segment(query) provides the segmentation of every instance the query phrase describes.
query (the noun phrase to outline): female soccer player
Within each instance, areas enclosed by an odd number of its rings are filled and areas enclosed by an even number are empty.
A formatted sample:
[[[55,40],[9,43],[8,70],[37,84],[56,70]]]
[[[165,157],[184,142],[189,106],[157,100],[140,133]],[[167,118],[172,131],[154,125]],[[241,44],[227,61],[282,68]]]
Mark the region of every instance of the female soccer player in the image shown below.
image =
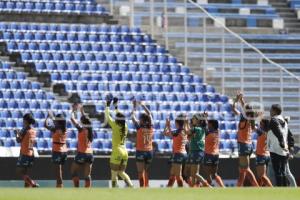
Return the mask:
[[[175,120],[176,131],[171,131],[171,124],[170,119],[166,119],[166,126],[164,130],[164,135],[171,137],[172,137],[173,141],[173,154],[171,158],[171,165],[170,176],[169,181],[167,186],[171,188],[174,184],[175,180],[177,181],[178,187],[183,187],[182,168],[182,166],[186,159],[187,155],[185,145],[187,141],[188,126],[188,122],[186,116],[182,114],[180,114]]]
[[[210,186],[206,180],[199,174],[200,166],[203,160],[204,152],[205,133],[206,131],[206,119],[205,114],[201,115],[202,114],[195,114],[192,118],[192,127],[193,128],[189,129],[188,134],[190,139],[189,146],[189,151],[188,162],[190,165],[190,170],[192,179],[191,184],[193,186],[199,185],[199,183],[206,187]]]
[[[209,184],[213,183],[212,182],[212,178],[214,178],[219,186],[221,187],[225,187],[223,182],[220,176],[217,174],[219,161],[219,124],[217,120],[208,120],[208,130],[205,139],[205,144],[204,167],[208,178],[207,179]]]
[[[239,91],[233,104],[233,111],[236,115],[240,116],[240,120],[237,134],[238,136],[239,159],[239,178],[237,184],[238,188],[239,187],[243,186],[245,178],[247,177],[251,183],[252,186],[259,186],[254,175],[249,166],[250,164],[250,157],[252,153],[253,149],[252,145],[251,136],[252,132],[255,128],[255,122],[253,118],[255,117],[254,111],[250,105],[245,103],[242,92],[241,94]],[[239,101],[240,102],[242,107],[242,113],[241,113],[237,110],[236,105]]]
[[[26,187],[39,187],[39,185],[29,177],[28,172],[29,168],[31,168],[33,164],[34,160],[34,153],[33,149],[35,142],[36,136],[36,132],[33,126],[35,124],[35,120],[31,114],[28,113],[23,116],[23,129],[21,130],[17,130],[16,133],[16,141],[21,144],[20,154],[19,158],[17,162],[17,174],[21,176],[23,179],[25,184],[23,185]]]
[[[135,125],[137,130],[136,151],[136,161],[139,179],[140,187],[149,187],[148,169],[153,157],[153,148],[152,144],[154,131],[153,126],[153,122],[152,115],[149,109],[141,102],[139,102],[133,101],[133,105],[132,118],[133,122]],[[146,113],[142,113],[139,118],[139,121],[136,119],[135,112],[139,103]]]
[[[269,130],[269,120],[265,119],[262,119],[260,123],[260,126],[256,131],[258,135],[256,151],[256,169],[259,182],[260,187],[261,186],[265,186],[272,187],[272,184],[269,178],[267,177],[266,172],[267,166],[270,160],[270,154],[268,150],[267,149],[267,134]]]
[[[111,104],[113,98],[109,97],[107,99],[105,112],[105,116],[106,120],[112,129],[112,151],[110,159],[111,176],[112,182],[112,187],[118,187],[118,176],[120,176],[125,182],[127,187],[133,187],[133,185],[130,179],[130,178],[125,172],[127,166],[128,158],[128,154],[125,145],[126,139],[128,132],[128,127],[126,123],[125,116],[125,115],[119,112],[118,109],[118,99],[116,98],[113,99],[113,104],[115,108],[116,114],[115,120],[111,117],[109,108]]]
[[[45,128],[51,131],[52,137],[52,161],[55,166],[56,182],[56,186],[57,188],[61,188],[63,187],[62,168],[67,158],[67,144],[66,146],[67,135],[66,120],[62,114],[58,114],[54,117],[52,112],[48,112],[48,115],[46,119],[44,124]],[[54,123],[53,124],[49,124],[49,120],[50,120]]]
[[[91,176],[92,164],[94,159],[93,156],[92,142],[93,140],[93,131],[91,121],[89,117],[85,114],[82,106],[80,105],[75,104],[74,103],[73,108],[71,115],[71,121],[73,124],[78,130],[78,138],[77,153],[71,167],[71,173],[74,186],[75,187],[79,187],[80,180],[79,179],[79,171],[83,171],[84,176],[85,180],[85,187],[90,188],[92,183]],[[75,116],[77,109],[79,109],[81,113],[81,115],[80,122],[78,122]]]

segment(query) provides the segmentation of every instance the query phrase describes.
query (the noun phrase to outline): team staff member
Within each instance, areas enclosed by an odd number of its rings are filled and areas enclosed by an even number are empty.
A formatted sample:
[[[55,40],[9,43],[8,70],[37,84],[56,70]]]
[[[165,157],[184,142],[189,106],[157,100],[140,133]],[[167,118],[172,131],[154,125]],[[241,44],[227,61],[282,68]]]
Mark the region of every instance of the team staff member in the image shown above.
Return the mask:
[[[189,151],[188,162],[190,165],[190,171],[192,179],[191,184],[193,186],[197,186],[200,182],[203,186],[207,187],[211,187],[210,186],[206,180],[199,174],[200,168],[200,164],[202,163],[204,155],[204,144],[205,140],[206,124],[206,113],[202,115],[200,114],[196,114],[192,117],[191,121],[193,126],[189,129],[188,134],[190,138],[189,147]]]
[[[25,187],[39,187],[39,185],[29,177],[28,172],[29,168],[31,168],[33,164],[34,160],[34,152],[33,148],[36,141],[36,132],[33,126],[35,124],[35,120],[32,115],[28,113],[23,116],[23,129],[19,131],[16,131],[16,141],[21,144],[20,155],[17,162],[17,174],[21,176],[23,178]]]
[[[55,166],[56,182],[56,187],[59,188],[63,187],[63,179],[62,175],[63,171],[62,168],[67,158],[67,147],[66,143],[67,139],[67,135],[66,120],[62,114],[57,114],[54,118],[53,113],[49,112],[48,111],[48,115],[45,121],[44,126],[44,127],[50,131],[51,131],[52,137],[52,161]],[[52,124],[50,124],[50,121],[52,121]]]
[[[127,166],[128,158],[128,153],[125,146],[127,134],[128,134],[128,127],[126,122],[125,115],[118,111],[118,99],[116,98],[113,99],[113,104],[115,108],[116,114],[116,115],[115,119],[112,118],[110,114],[110,110],[109,108],[111,104],[112,100],[112,97],[107,97],[106,107],[105,112],[105,117],[107,122],[112,129],[112,151],[110,159],[111,177],[112,183],[112,187],[118,187],[118,176],[120,176],[125,182],[127,187],[133,187],[133,185],[130,178],[125,172]]]
[[[152,115],[149,109],[141,102],[139,102],[133,101],[133,107],[132,118],[133,122],[136,127],[137,131],[136,150],[136,163],[138,172],[140,187],[148,187],[149,185],[149,180],[148,169],[150,164],[151,164],[153,156],[153,144],[152,146],[154,132]],[[135,113],[138,105],[140,105],[143,109],[145,113],[142,113],[139,118],[139,122],[136,118]]]
[[[246,175],[249,180],[252,186],[259,186],[255,177],[253,173],[250,168],[250,157],[253,151],[251,136],[252,133],[255,128],[255,122],[254,120],[255,114],[251,106],[250,105],[245,103],[244,98],[242,93],[238,93],[235,100],[234,101],[233,106],[233,110],[234,114],[240,116],[240,122],[239,122],[237,135],[238,135],[239,160],[239,178],[237,184],[238,188],[239,187],[243,186]],[[242,111],[241,113],[237,110],[236,105],[239,101],[240,102],[242,107]]]
[[[78,138],[77,153],[71,167],[71,173],[74,186],[75,187],[79,187],[80,182],[79,177],[79,171],[83,171],[85,182],[85,186],[86,188],[90,188],[92,183],[91,176],[92,165],[94,160],[93,155],[92,143],[93,139],[93,131],[91,121],[89,117],[85,114],[82,106],[80,105],[76,105],[76,103],[73,107],[73,110],[71,114],[71,121],[78,131]],[[81,114],[80,122],[77,121],[75,115],[77,111],[77,109],[79,109]]]
[[[270,152],[271,159],[273,168],[275,174],[276,184],[278,186],[287,186],[286,168],[288,160],[288,156],[289,152],[288,147],[288,126],[281,114],[282,112],[281,106],[277,104],[275,104],[271,106],[270,113],[271,118],[270,125],[270,131],[268,134],[267,141],[268,149]]]
[[[170,175],[167,187],[173,187],[175,180],[177,181],[178,187],[183,187],[182,168],[183,164],[187,158],[187,154],[185,146],[187,142],[188,124],[188,122],[186,116],[182,114],[180,114],[175,120],[176,131],[171,131],[171,124],[170,119],[166,119],[166,125],[164,131],[164,135],[172,138],[173,142],[173,146],[172,149],[173,153],[170,161],[171,163]]]
[[[213,183],[212,182],[212,178],[214,178],[219,186],[221,187],[225,187],[221,177],[218,175],[217,170],[218,172],[219,158],[219,124],[217,120],[208,120],[208,130],[205,139],[205,143],[204,168],[206,173],[208,177],[207,179],[209,184]]]
[[[270,160],[270,154],[268,150],[267,149],[267,136],[269,129],[269,120],[265,119],[262,119],[260,123],[260,129],[259,127],[256,131],[258,135],[257,141],[256,154],[256,169],[259,182],[259,185],[262,186],[272,187],[272,184],[270,180],[267,176],[267,167]]]

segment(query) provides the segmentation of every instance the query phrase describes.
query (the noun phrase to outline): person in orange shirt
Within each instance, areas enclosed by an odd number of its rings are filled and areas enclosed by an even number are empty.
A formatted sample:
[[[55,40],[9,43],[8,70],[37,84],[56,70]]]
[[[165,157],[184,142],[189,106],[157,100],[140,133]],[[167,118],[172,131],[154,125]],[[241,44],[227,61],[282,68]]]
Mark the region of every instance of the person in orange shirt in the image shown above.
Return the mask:
[[[35,124],[35,120],[31,114],[28,113],[23,116],[23,129],[21,130],[17,130],[16,133],[16,141],[21,144],[20,155],[17,162],[17,174],[21,176],[23,179],[25,184],[23,185],[26,187],[39,187],[39,184],[38,184],[29,177],[28,173],[28,169],[32,167],[34,160],[34,152],[33,148],[36,141],[36,132],[33,126]]]
[[[62,114],[58,114],[54,117],[52,112],[48,112],[48,115],[44,123],[44,127],[50,131],[51,131],[52,137],[52,161],[55,166],[56,182],[56,187],[59,188],[63,187],[62,170],[63,165],[64,165],[67,158],[67,143],[66,145],[67,137],[66,120]],[[52,124],[49,123],[49,120],[51,120]]]
[[[168,183],[167,187],[173,187],[175,180],[177,181],[178,187],[183,187],[182,168],[183,165],[187,158],[186,145],[188,138],[187,139],[188,127],[188,121],[186,116],[182,114],[180,114],[175,120],[175,122],[176,130],[172,131],[171,128],[171,124],[170,119],[166,119],[166,126],[164,130],[164,135],[170,137],[172,137],[173,142],[173,146],[172,149],[173,153],[170,161],[171,163],[170,177]]]
[[[132,118],[133,122],[136,127],[137,131],[136,150],[136,161],[140,185],[140,187],[147,187],[149,186],[148,169],[150,164],[151,164],[153,156],[153,144],[152,146],[154,132],[152,115],[149,109],[141,102],[133,101],[133,107]],[[135,112],[136,110],[138,105],[139,105],[143,108],[145,112],[140,115],[139,120],[136,119]]]
[[[272,184],[270,180],[267,176],[266,174],[267,168],[267,166],[270,161],[270,154],[268,150],[267,149],[267,134],[269,130],[269,120],[265,119],[262,119],[260,123],[260,126],[256,131],[258,135],[257,141],[256,152],[256,169],[259,182],[259,185],[262,186],[272,187]]]
[[[88,187],[87,188],[91,187],[91,175],[92,165],[94,160],[93,155],[92,143],[93,139],[93,133],[92,124],[90,118],[85,114],[82,106],[80,105],[74,104],[72,113],[71,117],[71,121],[73,124],[78,130],[78,136],[77,153],[75,157],[75,159],[71,167],[71,173],[74,186],[75,187],[79,187],[79,173],[82,169],[83,171],[85,182],[85,187]],[[75,117],[75,112],[76,114],[77,109],[79,109],[81,113],[81,115],[80,122],[77,121]]]
[[[238,92],[236,98],[233,103],[233,113],[236,115],[240,116],[240,123],[239,121],[237,136],[238,134],[239,166],[239,176],[237,184],[238,188],[239,187],[243,186],[246,176],[248,178],[252,186],[256,186],[257,187],[259,186],[255,177],[253,173],[250,168],[250,157],[253,151],[251,136],[252,133],[255,128],[255,122],[254,118],[257,114],[255,113],[251,105],[245,103],[244,98],[242,93]],[[242,112],[239,112],[236,107],[237,102],[241,102]]]
[[[219,186],[221,187],[225,187],[221,177],[217,174],[219,162],[219,124],[217,120],[208,120],[208,130],[206,134],[205,141],[205,147],[204,164],[204,168],[207,175],[207,179],[210,186],[212,182],[212,178],[214,178]]]

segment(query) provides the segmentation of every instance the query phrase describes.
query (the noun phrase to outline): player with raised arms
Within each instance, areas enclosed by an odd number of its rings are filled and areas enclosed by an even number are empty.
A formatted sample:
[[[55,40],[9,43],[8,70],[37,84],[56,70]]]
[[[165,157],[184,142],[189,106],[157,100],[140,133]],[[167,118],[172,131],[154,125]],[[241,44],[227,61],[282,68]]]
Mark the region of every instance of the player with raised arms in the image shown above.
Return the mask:
[[[92,165],[94,160],[93,155],[92,143],[93,139],[93,133],[92,124],[90,119],[84,111],[82,106],[79,104],[75,104],[74,103],[73,108],[71,115],[71,121],[78,131],[78,136],[77,153],[71,167],[71,173],[74,186],[75,187],[79,187],[80,183],[79,175],[80,171],[83,171],[83,173],[85,181],[85,186],[86,188],[90,188],[92,184],[91,175]],[[77,121],[77,120],[75,116],[78,109],[79,109],[81,114],[80,121],[81,122]]]
[[[62,168],[65,163],[67,159],[67,150],[68,152],[66,141],[67,143],[67,130],[66,126],[67,122],[65,118],[62,114],[58,114],[54,117],[52,112],[49,111],[44,123],[44,127],[50,131],[52,136],[52,161],[54,165],[55,169],[56,179],[56,187],[59,188],[63,187],[63,178],[62,176],[63,170]]]
[[[112,187],[118,187],[118,176],[120,176],[125,182],[127,187],[133,187],[133,185],[130,178],[125,172],[127,166],[128,158],[128,153],[125,146],[127,134],[128,134],[128,128],[124,114],[118,111],[118,98],[113,98],[110,96],[108,96],[106,101],[105,118],[107,123],[108,123],[112,130],[112,151],[110,159],[111,177],[112,183]],[[110,107],[112,100],[116,112],[115,119],[112,118],[110,114]]]
[[[148,187],[149,185],[149,176],[148,169],[150,164],[151,164],[153,156],[153,144],[152,146],[154,132],[152,115],[150,111],[143,102],[138,102],[134,100],[133,103],[132,120],[137,130],[136,149],[136,163],[138,172],[140,187]],[[139,119],[139,120],[136,118],[135,113],[138,106],[139,105],[143,108],[144,112],[140,114]]]

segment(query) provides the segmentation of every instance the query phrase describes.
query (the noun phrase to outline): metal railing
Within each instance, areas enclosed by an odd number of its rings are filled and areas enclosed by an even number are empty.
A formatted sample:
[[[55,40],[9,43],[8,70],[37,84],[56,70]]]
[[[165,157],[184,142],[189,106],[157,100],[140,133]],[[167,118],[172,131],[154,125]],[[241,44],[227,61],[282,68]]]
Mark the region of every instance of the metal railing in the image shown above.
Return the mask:
[[[106,4],[114,16],[122,23],[126,25],[141,27],[144,31],[148,33],[161,44],[165,45],[167,50],[187,66],[191,68],[193,72],[202,76],[205,82],[216,87],[218,92],[232,97],[237,90],[244,91],[248,101],[261,103],[267,112],[272,103],[281,103],[285,115],[291,116],[290,126],[294,132],[300,133],[300,79],[298,77],[270,59],[263,53],[225,25],[225,18],[212,15],[201,5],[191,0],[170,1],[166,0],[98,0],[99,3]]]

